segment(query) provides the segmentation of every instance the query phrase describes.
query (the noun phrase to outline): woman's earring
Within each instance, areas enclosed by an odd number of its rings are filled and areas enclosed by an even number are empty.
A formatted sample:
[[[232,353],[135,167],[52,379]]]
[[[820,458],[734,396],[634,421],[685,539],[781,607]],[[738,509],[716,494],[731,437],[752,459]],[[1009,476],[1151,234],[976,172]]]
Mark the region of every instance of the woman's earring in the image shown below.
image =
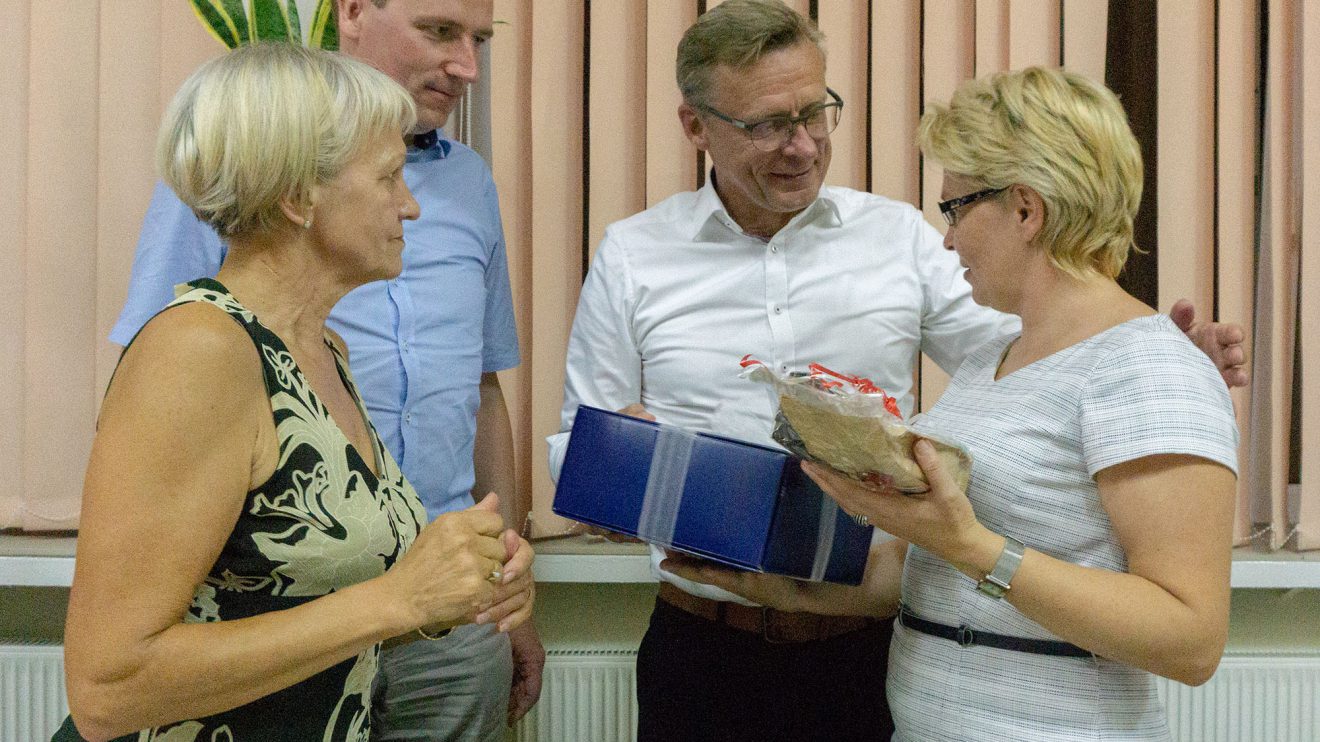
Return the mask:
[[[312,218],[308,216],[303,223],[303,229],[309,229],[312,225]]]

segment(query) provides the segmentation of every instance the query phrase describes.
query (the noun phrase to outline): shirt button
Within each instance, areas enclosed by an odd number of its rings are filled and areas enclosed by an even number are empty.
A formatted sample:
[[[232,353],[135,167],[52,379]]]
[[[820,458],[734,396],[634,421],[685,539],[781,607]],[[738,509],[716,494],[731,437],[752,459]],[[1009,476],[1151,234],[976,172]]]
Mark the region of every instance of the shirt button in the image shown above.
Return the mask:
[[[782,308],[779,306],[775,306],[773,312],[778,315],[782,313]]]
[[[778,247],[772,245],[770,249],[770,250],[773,254],[778,252]]]
[[[407,424],[411,424],[411,415],[412,414],[409,413],[405,414],[404,419]]]

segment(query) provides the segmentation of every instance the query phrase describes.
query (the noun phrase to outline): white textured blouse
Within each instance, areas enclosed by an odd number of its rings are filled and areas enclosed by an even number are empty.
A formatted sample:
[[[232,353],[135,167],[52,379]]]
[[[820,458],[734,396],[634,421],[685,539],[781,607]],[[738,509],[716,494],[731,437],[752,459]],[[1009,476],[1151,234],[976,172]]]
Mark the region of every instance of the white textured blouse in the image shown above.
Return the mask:
[[[640,401],[661,422],[770,445],[774,406],[767,386],[739,379],[739,360],[748,353],[776,370],[805,370],[813,361],[844,373],[866,376],[896,398],[906,413],[913,409],[913,370],[922,351],[952,374],[967,354],[993,337],[1017,330],[1017,320],[974,303],[955,254],[943,248],[941,235],[910,205],[846,188],[824,187],[819,198],[768,240],[743,234],[709,183],[698,191],[681,193],[608,228],[583,286],[569,342],[561,430],[570,430],[579,403],[615,411]],[[719,589],[686,581],[658,570],[659,576],[697,595],[746,602]],[[551,472],[557,478],[569,435],[565,432],[548,437]]]
[[[979,520],[993,531],[1013,536],[1030,548],[1084,566],[1122,572],[1128,564],[1104,508],[1093,476],[1106,467],[1156,454],[1188,454],[1236,469],[1237,430],[1227,389],[1215,366],[1165,315],[1154,315],[1125,322],[996,380],[993,375],[1012,336],[991,342],[968,358],[933,409],[915,422],[915,428],[945,431],[969,449],[974,461],[968,493]],[[1052,657],[986,647],[961,648],[957,643],[896,626],[887,690],[900,740],[1169,740],[1167,721],[1150,673],[1102,658]],[[911,546],[903,578],[903,599],[911,611],[928,620],[1016,637],[1058,639],[1005,601],[995,600],[976,590],[975,582],[929,552]]]

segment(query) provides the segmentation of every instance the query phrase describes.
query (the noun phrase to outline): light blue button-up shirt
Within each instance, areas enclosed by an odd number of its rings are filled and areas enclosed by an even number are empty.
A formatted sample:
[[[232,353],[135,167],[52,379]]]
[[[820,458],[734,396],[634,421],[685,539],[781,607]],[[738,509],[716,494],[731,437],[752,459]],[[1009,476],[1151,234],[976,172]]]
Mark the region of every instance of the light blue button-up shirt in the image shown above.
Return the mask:
[[[503,235],[496,192],[488,166],[474,151],[441,135],[435,145],[423,150],[409,149],[403,175],[421,208],[420,219],[404,224],[403,270],[396,279],[365,284],[346,295],[334,308],[328,321],[349,346],[351,369],[377,431],[420,496],[431,517],[471,505],[474,480],[473,449],[481,373],[516,367],[519,357]],[[211,228],[199,221],[168,187],[158,183],[145,218],[133,266],[128,299],[109,339],[125,346],[147,321],[173,298],[173,285],[217,273],[228,249]]]

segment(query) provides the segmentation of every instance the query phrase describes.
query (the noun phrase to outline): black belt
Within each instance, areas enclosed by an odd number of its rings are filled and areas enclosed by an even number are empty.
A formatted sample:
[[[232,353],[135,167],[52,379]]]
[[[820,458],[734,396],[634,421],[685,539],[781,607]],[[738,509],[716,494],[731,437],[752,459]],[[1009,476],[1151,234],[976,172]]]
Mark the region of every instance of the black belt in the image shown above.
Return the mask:
[[[925,634],[954,641],[963,647],[982,646],[1036,654],[1070,657],[1091,657],[1092,653],[1068,642],[1015,637],[974,630],[966,625],[955,627],[923,619],[908,610],[906,606],[900,606],[899,621],[903,626]]]

